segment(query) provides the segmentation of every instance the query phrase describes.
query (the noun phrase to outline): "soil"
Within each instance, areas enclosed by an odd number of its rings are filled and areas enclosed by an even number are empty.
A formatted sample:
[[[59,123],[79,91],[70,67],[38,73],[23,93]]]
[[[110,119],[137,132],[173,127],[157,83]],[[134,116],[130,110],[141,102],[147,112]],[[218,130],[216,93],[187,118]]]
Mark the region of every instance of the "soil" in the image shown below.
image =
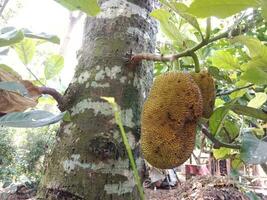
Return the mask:
[[[145,192],[146,194],[146,198],[150,200],[250,200],[250,198],[243,193],[241,187],[237,185],[234,181],[226,177],[217,177],[211,176],[209,177],[195,177],[179,185],[174,188],[165,190],[161,189],[154,190],[152,189],[146,188]],[[263,200],[267,199],[266,197],[260,197],[257,199],[263,199]]]

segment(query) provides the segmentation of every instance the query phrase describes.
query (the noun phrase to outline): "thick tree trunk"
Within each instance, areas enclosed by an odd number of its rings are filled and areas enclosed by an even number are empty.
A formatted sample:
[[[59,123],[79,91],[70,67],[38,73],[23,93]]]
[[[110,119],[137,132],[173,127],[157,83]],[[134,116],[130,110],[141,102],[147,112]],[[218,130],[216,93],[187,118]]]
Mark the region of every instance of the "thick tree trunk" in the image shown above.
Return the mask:
[[[79,62],[73,80],[65,94],[65,108],[71,112],[72,122],[62,123],[58,135],[57,143],[52,153],[47,159],[47,164],[45,172],[39,191],[38,199],[84,199],[89,200],[97,199],[102,200],[109,199],[116,200],[139,199],[132,172],[126,152],[120,136],[119,130],[115,122],[111,106],[99,97],[104,96],[114,97],[121,109],[123,122],[131,146],[134,152],[137,166],[140,172],[144,165],[140,156],[138,142],[140,135],[140,116],[141,108],[153,79],[152,68],[152,63],[145,62],[141,65],[133,67],[127,63],[127,53],[153,52],[155,41],[155,24],[149,16],[152,6],[153,0],[110,0],[101,2],[102,12],[96,17],[86,19],[82,49],[80,53]]]

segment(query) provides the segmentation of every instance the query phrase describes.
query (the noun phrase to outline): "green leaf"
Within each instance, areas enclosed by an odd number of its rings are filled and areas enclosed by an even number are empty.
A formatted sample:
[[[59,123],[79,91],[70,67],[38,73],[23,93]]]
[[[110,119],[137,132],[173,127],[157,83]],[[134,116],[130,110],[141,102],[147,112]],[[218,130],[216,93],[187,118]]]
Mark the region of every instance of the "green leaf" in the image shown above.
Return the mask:
[[[241,151],[240,155],[242,160],[246,163],[251,164],[259,164],[267,162],[267,158],[266,154],[267,150],[267,142],[262,141],[260,140],[255,136],[249,133],[245,133],[243,137],[242,143],[241,146]]]
[[[44,73],[47,80],[48,80],[58,75],[63,68],[64,66],[64,58],[60,55],[53,55],[49,57],[48,57],[44,64],[45,66],[45,68]]]
[[[243,64],[241,67],[242,70],[245,71],[250,68],[259,68],[266,72],[267,72],[267,59],[262,57],[256,57],[254,58],[249,61],[248,62],[248,63]],[[267,57],[267,54],[266,55]]]
[[[71,122],[71,116],[69,112],[67,111],[66,111],[63,117],[63,121],[67,122]]]
[[[31,110],[33,111],[23,112],[15,112],[9,113],[1,117],[0,118],[0,125],[8,127],[12,127],[29,128],[45,126],[51,124],[55,123],[59,121],[63,118],[64,114],[65,113],[60,113],[59,115],[55,115],[49,112],[40,110]]]
[[[188,8],[185,4],[177,2],[173,2],[167,3],[169,2],[163,1],[161,0],[161,3],[165,2],[163,3],[166,5],[179,15],[195,28],[200,32],[201,32],[201,30],[198,22],[196,18],[192,15],[186,12],[186,11]]]
[[[19,42],[23,40],[24,36],[23,32],[20,30],[15,29],[17,28],[11,27],[6,27],[1,29],[0,30],[0,47],[13,45],[14,44]]]
[[[231,160],[231,167],[234,169],[232,170],[237,170],[242,166],[243,162],[241,159],[239,154],[235,155],[233,160]]]
[[[21,78],[21,76],[15,71],[10,67],[8,65],[4,64],[0,64],[0,69],[1,69],[19,78]]]
[[[245,36],[241,35],[241,36],[234,37],[231,41],[233,42],[237,42],[242,44],[246,46],[247,47],[249,51],[250,57],[261,57],[266,60],[267,60],[266,55],[267,57],[267,48],[263,43],[262,45],[261,41],[256,38],[248,36]]]
[[[27,29],[22,29],[23,33],[24,33],[25,37],[36,39],[40,39],[48,41],[56,44],[60,44],[60,40],[58,36],[54,35],[51,35],[43,32],[39,33],[34,33]]]
[[[241,78],[241,80],[244,80],[248,82],[253,83],[257,85],[267,84],[267,73],[260,68],[258,67],[249,67],[246,71],[242,73]]]
[[[17,93],[21,95],[22,96],[26,96],[28,95],[28,91],[25,87],[25,86],[19,83],[15,82],[6,82],[2,81],[4,82],[0,82],[0,89],[9,91]]]
[[[208,68],[208,72],[217,80],[227,81],[225,82],[229,83],[232,83],[232,81],[229,77],[227,73],[224,73],[217,68],[218,67],[211,66]]]
[[[150,16],[154,17],[156,19],[160,22],[160,27],[162,31],[167,37],[173,41],[179,42],[180,46],[182,43],[182,38],[183,38],[180,32],[177,28],[175,24],[169,20],[171,16],[171,13],[163,9],[155,9],[157,10],[153,10],[150,14]]]
[[[237,122],[229,121],[231,120],[226,120],[224,124],[224,127],[230,135],[229,135],[232,140],[236,139],[239,135],[240,131],[240,127],[239,127]]]
[[[206,0],[194,0],[187,11],[192,14],[198,17],[203,18],[213,16],[215,16],[219,18],[225,18],[251,7],[258,7],[259,5],[257,0]]]
[[[231,153],[231,149],[229,148],[222,147],[218,149],[213,149],[213,153],[214,157],[218,160],[220,159],[224,159],[228,157],[229,157],[229,156]]]
[[[231,110],[233,110],[236,114],[249,116],[254,118],[264,120],[262,121],[267,121],[267,114],[263,111],[258,109],[245,106],[236,104],[234,105],[232,105]]]
[[[250,102],[246,105],[249,107],[255,108],[259,108],[266,102],[267,98],[267,94],[259,92],[260,93],[256,93],[254,98],[250,100]]]
[[[97,0],[74,0],[76,1],[70,0],[54,0],[57,2],[68,9],[72,11],[76,10],[80,10],[84,12],[88,15],[95,16],[100,12],[100,8],[97,2]]]
[[[265,0],[263,0],[261,1],[262,15],[266,22],[267,20],[267,1]]]
[[[228,70],[235,69],[239,69],[240,67],[237,58],[236,58],[228,52],[223,50],[219,50],[218,52],[217,50],[211,58],[212,64],[217,67],[220,68]]]
[[[230,102],[229,103],[222,107],[217,108],[213,113],[209,120],[209,125],[211,133],[215,136],[220,132],[222,128],[227,115],[232,106],[236,101],[237,100],[234,100]]]
[[[31,61],[33,57],[35,52],[36,52],[36,41],[32,40],[34,39],[24,38],[22,41],[14,45],[13,47],[18,55],[20,59],[24,65],[28,65]]]

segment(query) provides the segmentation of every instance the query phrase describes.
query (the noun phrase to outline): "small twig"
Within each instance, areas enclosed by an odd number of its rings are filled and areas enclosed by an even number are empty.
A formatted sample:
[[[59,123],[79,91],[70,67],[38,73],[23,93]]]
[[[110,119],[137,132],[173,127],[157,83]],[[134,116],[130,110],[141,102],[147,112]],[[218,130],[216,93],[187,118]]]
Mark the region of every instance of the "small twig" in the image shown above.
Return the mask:
[[[224,143],[216,139],[209,131],[204,125],[201,126],[202,132],[203,134],[207,136],[207,138],[211,140],[214,145],[214,149],[215,147],[216,149],[222,147],[224,147],[234,149],[241,149],[241,146],[237,144],[232,144]]]
[[[10,0],[5,0],[2,6],[1,7],[0,11],[0,15],[1,17],[6,6],[9,1]]]
[[[211,31],[211,17],[207,18],[206,32],[205,39],[206,41],[210,39]]]
[[[34,77],[37,82],[38,82],[43,86],[45,86],[45,84],[41,82],[39,78],[35,75],[29,67],[25,66],[28,72]]]
[[[216,94],[216,96],[221,96],[228,95],[234,92],[244,89],[254,86],[254,84],[249,84],[249,85],[237,88],[233,89],[234,90],[224,91],[220,93]]]
[[[59,109],[63,103],[63,96],[56,90],[55,89],[43,86],[44,87],[39,87],[39,89],[42,94],[46,94],[50,95],[57,101]]]

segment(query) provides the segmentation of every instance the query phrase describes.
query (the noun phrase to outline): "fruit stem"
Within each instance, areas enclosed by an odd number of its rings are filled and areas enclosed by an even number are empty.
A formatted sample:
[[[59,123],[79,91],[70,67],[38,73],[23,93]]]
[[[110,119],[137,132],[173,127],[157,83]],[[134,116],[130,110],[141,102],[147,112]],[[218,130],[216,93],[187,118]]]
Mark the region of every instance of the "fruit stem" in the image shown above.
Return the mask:
[[[195,64],[194,66],[195,68],[195,72],[198,73],[200,72],[200,66],[198,56],[195,54],[197,53],[191,52],[190,55],[192,58]]]

